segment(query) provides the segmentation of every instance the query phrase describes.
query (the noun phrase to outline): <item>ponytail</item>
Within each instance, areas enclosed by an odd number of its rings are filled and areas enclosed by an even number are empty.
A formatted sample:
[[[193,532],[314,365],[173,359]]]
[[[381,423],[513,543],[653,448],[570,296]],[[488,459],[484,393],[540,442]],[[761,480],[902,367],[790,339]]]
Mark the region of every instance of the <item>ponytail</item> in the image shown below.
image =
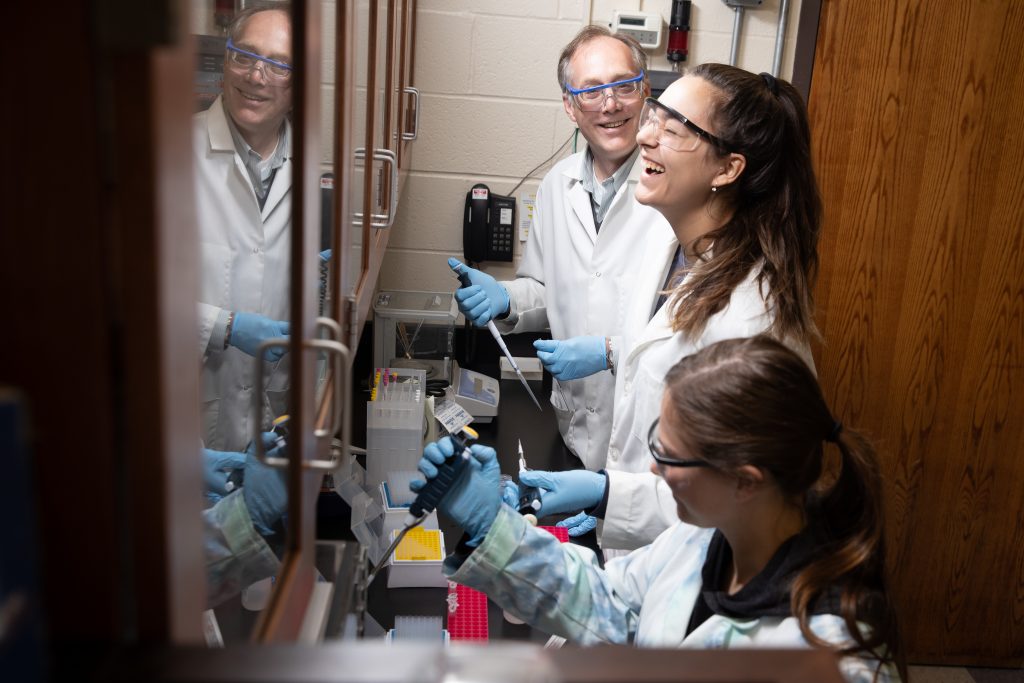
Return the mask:
[[[903,681],[907,679],[906,665],[899,645],[900,641],[894,611],[886,596],[881,478],[878,461],[869,442],[858,432],[843,429],[837,421],[825,441],[833,441],[841,454],[837,480],[825,492],[808,492],[804,508],[809,528],[818,537],[827,540],[829,551],[802,569],[791,584],[791,612],[798,618],[801,631],[808,642],[826,648],[835,647],[814,634],[809,624],[815,601],[826,595],[830,588],[838,587],[840,595],[839,612],[855,643],[840,650],[841,655],[866,652],[879,661],[879,671],[886,662],[895,665]],[[861,622],[869,627],[862,631]]]
[[[894,613],[885,588],[884,526],[880,467],[870,443],[860,434],[835,421],[814,374],[796,353],[765,334],[750,338],[719,341],[681,360],[666,374],[666,396],[694,454],[726,473],[751,464],[768,472],[785,500],[802,507],[806,530],[820,552],[797,571],[789,587],[791,614],[798,620],[801,632],[809,643],[846,655],[862,653],[884,665],[892,663],[905,678],[906,672]],[[852,640],[842,648],[815,635],[810,628],[812,615],[825,612],[840,615]]]

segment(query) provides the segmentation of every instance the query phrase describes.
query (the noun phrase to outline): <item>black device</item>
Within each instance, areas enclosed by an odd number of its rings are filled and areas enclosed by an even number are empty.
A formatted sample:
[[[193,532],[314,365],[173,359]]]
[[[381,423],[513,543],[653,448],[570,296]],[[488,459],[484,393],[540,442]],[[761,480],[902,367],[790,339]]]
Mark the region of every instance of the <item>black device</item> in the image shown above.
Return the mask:
[[[524,486],[520,482],[520,495],[518,503],[518,512],[521,514],[532,514],[536,515],[541,506],[541,493],[540,488]]]
[[[439,473],[433,478],[428,480],[425,486],[421,489],[410,507],[410,515],[414,518],[421,518],[433,511],[441,500],[451,487],[468,464],[468,456],[463,453],[468,446],[468,442],[476,437],[476,433],[470,430],[463,430],[450,436],[454,449],[453,454],[437,467]]]
[[[516,198],[493,194],[485,184],[479,183],[472,187],[466,195],[463,240],[463,251],[466,262],[479,263],[483,261],[502,261],[511,262],[513,258],[513,235],[516,219]]]
[[[668,60],[676,64],[686,60],[688,55],[688,34],[690,28],[691,0],[673,0],[671,7],[667,53]]]

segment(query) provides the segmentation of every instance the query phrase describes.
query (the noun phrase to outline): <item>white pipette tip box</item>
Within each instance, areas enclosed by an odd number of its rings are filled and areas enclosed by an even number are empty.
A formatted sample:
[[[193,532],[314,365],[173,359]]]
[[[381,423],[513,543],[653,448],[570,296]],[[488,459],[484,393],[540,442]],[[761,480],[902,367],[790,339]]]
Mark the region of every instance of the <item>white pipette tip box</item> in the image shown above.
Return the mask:
[[[442,570],[445,549],[443,533],[437,529],[425,529],[421,527],[415,527],[408,532],[391,556],[387,584],[389,588],[402,587],[447,587],[448,581]],[[392,531],[391,542],[399,531]]]
[[[398,642],[422,642],[426,643],[435,642],[441,642],[447,647],[450,643],[450,633],[442,627],[443,621],[441,617],[406,616],[395,615],[395,627],[389,630],[386,635],[386,641],[389,645]]]
[[[543,379],[543,370],[542,365],[539,359],[535,357],[514,357],[524,377],[528,381],[539,381]],[[502,380],[509,379],[516,380],[517,376],[508,359],[503,356],[499,358],[500,376]]]

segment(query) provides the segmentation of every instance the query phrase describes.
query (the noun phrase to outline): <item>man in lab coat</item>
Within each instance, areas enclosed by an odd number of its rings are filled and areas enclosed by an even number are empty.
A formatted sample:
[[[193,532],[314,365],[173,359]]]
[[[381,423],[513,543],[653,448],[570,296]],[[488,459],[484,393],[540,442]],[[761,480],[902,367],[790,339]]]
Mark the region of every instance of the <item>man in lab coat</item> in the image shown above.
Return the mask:
[[[193,135],[202,272],[199,297],[200,349],[204,359],[201,382],[204,443],[207,447],[225,451],[243,451],[258,430],[287,409],[288,360],[280,348],[264,355],[264,387],[253,387],[258,344],[265,339],[287,337],[292,171],[291,126],[288,117],[292,107],[292,30],[289,10],[263,8],[240,13],[230,28],[224,64],[223,93],[207,111],[195,115]],[[262,396],[264,425],[252,425],[253,391]]]
[[[671,234],[671,229],[660,212],[636,203],[633,192],[641,174],[636,138],[643,101],[649,93],[645,53],[635,41],[599,26],[587,26],[564,48],[557,68],[565,112],[588,143],[586,149],[559,162],[547,173],[538,189],[533,224],[515,281],[498,282],[485,273],[450,260],[453,269],[468,272],[471,285],[455,291],[462,313],[480,327],[492,318],[503,334],[550,329],[553,340],[536,342],[539,357],[555,378],[551,398],[564,442],[588,470],[604,468],[612,421],[614,380],[609,363],[614,361],[633,279],[642,268],[643,240],[655,233]]]

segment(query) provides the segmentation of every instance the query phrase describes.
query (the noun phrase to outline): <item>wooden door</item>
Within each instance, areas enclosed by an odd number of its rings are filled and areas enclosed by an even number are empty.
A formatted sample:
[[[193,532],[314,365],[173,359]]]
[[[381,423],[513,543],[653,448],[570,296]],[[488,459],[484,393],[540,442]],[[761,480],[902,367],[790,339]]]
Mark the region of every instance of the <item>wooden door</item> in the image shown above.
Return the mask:
[[[816,307],[825,342],[816,353],[822,382],[838,417],[871,433],[880,449],[886,488],[892,590],[901,609],[903,631],[911,662],[1021,666],[1024,660],[1024,185],[1021,111],[1024,107],[1024,3],[1008,0],[937,5],[924,1],[888,0],[874,3],[823,1],[809,102],[826,215]]]

